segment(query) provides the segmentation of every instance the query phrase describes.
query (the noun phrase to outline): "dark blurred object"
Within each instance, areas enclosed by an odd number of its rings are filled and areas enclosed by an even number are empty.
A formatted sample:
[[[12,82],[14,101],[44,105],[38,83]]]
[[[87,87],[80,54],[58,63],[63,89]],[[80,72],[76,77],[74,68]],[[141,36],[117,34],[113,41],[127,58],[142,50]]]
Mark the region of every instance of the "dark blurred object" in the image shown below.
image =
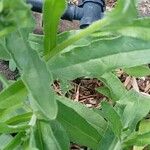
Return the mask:
[[[100,19],[104,16],[105,6],[105,1],[103,0],[80,0],[78,4],[78,6],[72,4],[68,4],[68,6],[65,12],[62,16],[61,19],[72,21],[75,20],[80,20],[80,28],[84,28],[90,25],[94,22]],[[32,5],[32,10],[38,12],[42,12],[42,0],[27,0],[27,4],[28,3]]]

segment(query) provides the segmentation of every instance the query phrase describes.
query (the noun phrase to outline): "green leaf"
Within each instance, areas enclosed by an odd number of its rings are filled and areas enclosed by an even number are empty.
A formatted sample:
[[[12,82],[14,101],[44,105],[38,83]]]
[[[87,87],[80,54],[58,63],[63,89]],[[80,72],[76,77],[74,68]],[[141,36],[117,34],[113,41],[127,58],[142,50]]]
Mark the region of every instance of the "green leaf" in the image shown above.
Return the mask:
[[[10,56],[8,52],[5,44],[6,44],[5,39],[6,38],[0,38],[0,59],[7,60],[11,59],[10,58]]]
[[[138,13],[136,8],[137,2],[136,0],[128,1],[130,0],[118,0],[117,3],[117,4],[115,8],[112,12],[108,12],[106,15],[107,17],[105,18],[109,21],[107,22],[110,22],[108,26],[108,27],[112,28],[110,27],[114,28],[110,25],[115,24],[113,25],[118,26],[124,24],[125,24],[136,18],[138,18]]]
[[[22,104],[19,104],[14,106],[1,110],[0,113],[0,122],[5,122],[10,119],[18,115],[20,115],[27,112],[26,111],[25,109],[24,109]]]
[[[96,91],[111,99],[112,99],[112,96],[110,91],[109,88],[105,87],[107,86],[101,86],[103,87],[96,88]]]
[[[102,102],[102,110],[105,116],[105,117],[110,124],[110,126],[115,135],[119,138],[121,137],[121,133],[123,128],[122,122],[120,117],[113,107],[109,104],[106,102]]]
[[[112,73],[110,72],[108,72],[104,74],[100,77],[99,78],[107,87],[108,88],[112,99],[110,99],[115,101],[119,100],[126,92],[127,94],[127,91],[121,82],[117,77],[118,76],[116,76]]]
[[[98,114],[92,109],[90,109],[81,104],[77,102],[75,102],[71,100],[64,97],[57,97],[58,102],[59,101],[67,107],[70,108],[77,113],[82,117],[91,125],[97,130],[100,135],[103,135],[106,129],[107,125],[106,121],[105,120],[102,116]]]
[[[137,19],[136,19],[129,23],[128,25],[120,27],[121,28],[117,30],[117,32],[125,36],[128,36],[142,39],[147,40],[149,41],[150,39],[150,29],[149,31],[150,18],[139,18]]]
[[[150,119],[145,119],[147,120],[143,120],[140,122],[139,129],[139,133],[143,134],[142,133],[150,132]]]
[[[17,68],[17,67],[14,61],[12,60],[14,59],[10,59],[9,62],[9,68],[11,71],[15,71]]]
[[[125,69],[124,70],[126,73],[132,76],[138,77],[142,77],[150,75],[150,68],[148,66],[144,65],[145,66],[139,66]]]
[[[137,123],[141,120],[147,115],[150,110],[150,98],[147,96],[145,96],[132,90],[130,91],[124,95],[123,96],[119,101],[117,101],[118,104],[125,105],[124,112],[123,111],[123,116],[122,116],[124,128],[128,128],[132,131],[135,130]]]
[[[29,125],[8,125],[4,123],[1,122],[0,125],[0,133],[3,133],[1,134],[6,133],[15,133],[24,131],[30,127]]]
[[[64,80],[70,80],[83,76],[94,77],[98,77],[106,72],[113,70],[117,68],[127,68],[149,63],[150,62],[150,58],[148,57],[150,54],[150,43],[147,41],[142,40],[134,38],[124,37],[119,37],[112,40],[105,39],[104,41],[98,40],[92,43],[87,46],[79,47],[77,47],[68,52],[63,53],[58,55],[54,57],[48,61],[48,66],[49,68],[52,72],[55,79],[60,79],[64,78]]]
[[[21,143],[22,142],[22,138],[25,137],[25,133],[21,132],[19,133],[13,138],[14,139],[9,142],[8,143],[4,148],[3,150],[13,150],[18,147]]]
[[[44,0],[44,6],[43,10],[44,10],[43,14],[44,28],[44,54],[47,55],[49,54],[52,49],[56,46],[57,38],[57,31],[60,19],[61,16],[64,11],[65,7],[65,0],[58,1],[54,0]]]
[[[121,143],[117,137],[116,137],[112,131],[108,129],[103,136],[102,140],[100,141],[97,147],[97,150],[121,150],[122,148]]]
[[[117,7],[108,15],[103,19],[92,24],[92,25],[85,29],[72,36],[66,40],[65,40],[60,44],[58,45],[52,50],[51,55],[47,56],[46,59],[47,60],[48,60],[53,57],[67,47],[71,45],[82,38],[88,36],[92,33],[98,30],[106,31],[110,30],[111,32],[112,28],[113,27],[124,26],[130,22],[134,19],[136,18],[137,20],[137,12],[135,4],[136,4],[136,1],[123,0],[119,0],[118,3]],[[117,30],[116,28],[115,30]]]
[[[125,142],[124,144],[128,146],[136,145],[137,146],[142,146],[149,145],[150,143],[150,132],[146,132],[148,133],[138,134],[134,134],[129,137],[128,138]]]
[[[15,106],[15,105],[22,104],[25,99],[27,95],[27,91],[24,87],[24,85],[21,80],[19,80],[17,81],[5,89],[0,93],[0,109],[3,109]]]
[[[23,74],[21,77],[27,89],[31,94],[33,98],[33,101],[35,106],[42,115],[48,119],[52,119],[56,118],[57,112],[57,106],[56,101],[54,97],[54,94],[50,86],[51,85],[53,81],[51,73],[47,70],[47,66],[45,62],[40,58],[36,51],[35,51],[31,49],[27,40],[28,34],[26,34],[30,31],[23,30],[15,33],[11,35],[7,38],[7,47],[17,66]],[[16,42],[20,44],[15,44]]]
[[[53,131],[53,133],[56,139],[62,150],[68,150],[70,147],[70,141],[66,132],[66,131],[62,125],[57,121],[51,121],[50,124]]]
[[[15,116],[6,121],[7,124],[12,125],[13,125],[25,122],[29,122],[32,116],[32,113],[28,112],[30,113],[27,113]]]
[[[129,137],[128,138],[125,142],[125,143],[127,146],[134,145],[141,146],[139,147],[143,146],[143,148],[147,146],[146,145],[150,144],[150,121],[148,118],[147,120],[143,120],[140,122],[139,129],[138,133],[134,134]]]
[[[97,145],[100,140],[102,135],[100,135],[96,129],[83,117],[70,107],[65,106],[64,104],[59,101],[58,100],[58,105],[59,109],[57,118],[60,123],[64,126],[71,140],[72,141],[78,144],[84,145],[89,147],[95,149]]]
[[[69,150],[69,141],[66,134],[64,130],[60,125],[60,124],[57,123],[59,122],[53,122],[52,124],[52,128],[50,124],[51,123],[45,122],[40,122],[40,126],[43,142],[43,144],[44,150],[50,150],[48,149],[59,150]]]
[[[0,137],[0,149],[2,149],[3,150],[4,148],[13,138],[11,135],[7,134],[1,134]]]
[[[44,39],[43,35],[39,35],[30,33],[29,36],[28,40],[29,40],[30,47],[35,50],[39,53],[39,55],[43,56],[44,50]]]

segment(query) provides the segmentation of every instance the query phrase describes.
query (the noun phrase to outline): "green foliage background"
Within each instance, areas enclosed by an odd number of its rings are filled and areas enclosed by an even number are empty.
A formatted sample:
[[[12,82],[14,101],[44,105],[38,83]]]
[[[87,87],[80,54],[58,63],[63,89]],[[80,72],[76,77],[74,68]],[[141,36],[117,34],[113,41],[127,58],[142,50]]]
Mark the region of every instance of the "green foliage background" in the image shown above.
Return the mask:
[[[22,0],[11,1],[7,0],[0,0],[0,58],[6,60],[13,60],[20,72],[20,78],[12,83],[10,83],[1,76],[1,79],[5,87],[0,94],[0,149],[5,150],[15,150],[19,149],[32,150],[67,150],[70,146],[70,141],[83,145],[95,150],[116,150],[136,148],[139,146],[143,148],[150,144],[150,120],[145,118],[150,110],[150,97],[141,94],[133,90],[127,91],[113,71],[119,68],[124,69],[129,75],[140,76],[149,75],[150,69],[146,66],[150,61],[150,18],[139,18],[136,8],[137,0],[119,0],[117,6],[101,20],[94,23],[89,27],[83,30],[65,32],[57,35],[57,29],[60,17],[65,8],[65,1],[45,0],[43,9],[44,29],[44,35],[39,36],[32,33],[34,26],[34,22],[31,13],[30,6]],[[64,97],[56,95],[50,85],[57,79],[63,81],[64,84],[68,84],[68,81],[82,76],[93,77],[101,80],[104,84],[105,88],[97,90],[105,95],[113,102],[113,106],[106,102],[102,102],[100,109],[90,109],[79,103],[71,101]],[[49,17],[49,8],[55,8],[55,12]]]

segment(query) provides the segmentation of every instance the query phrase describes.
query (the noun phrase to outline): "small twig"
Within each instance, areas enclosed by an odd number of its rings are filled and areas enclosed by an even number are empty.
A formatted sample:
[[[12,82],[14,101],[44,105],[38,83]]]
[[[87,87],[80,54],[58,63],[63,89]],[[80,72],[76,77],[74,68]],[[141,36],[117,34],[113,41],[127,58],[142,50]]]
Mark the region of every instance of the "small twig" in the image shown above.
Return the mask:
[[[134,90],[138,92],[140,91],[138,86],[137,81],[135,77],[133,77],[132,80],[132,85]]]
[[[60,90],[61,89],[57,89],[59,88],[54,84],[53,85],[54,91],[60,95],[62,96],[63,95]]]
[[[147,85],[144,90],[145,94],[146,93],[150,90],[150,83],[148,84]]]
[[[80,84],[77,86],[76,93],[74,101],[79,101],[79,97],[80,93],[79,95],[80,88]]]
[[[132,77],[128,76],[125,81],[124,84],[124,86],[128,89],[130,89],[131,85],[131,78]]]

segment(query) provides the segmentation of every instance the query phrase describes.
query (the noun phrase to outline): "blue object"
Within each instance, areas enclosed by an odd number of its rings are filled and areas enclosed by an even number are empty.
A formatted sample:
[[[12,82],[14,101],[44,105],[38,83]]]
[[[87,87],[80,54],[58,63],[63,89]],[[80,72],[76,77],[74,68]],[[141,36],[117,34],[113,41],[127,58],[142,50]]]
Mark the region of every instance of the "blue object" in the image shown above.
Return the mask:
[[[103,0],[80,0],[78,6],[72,4],[68,4],[68,6],[64,14],[62,15],[61,19],[72,21],[73,20],[80,20],[80,27],[81,29],[86,27],[90,25],[94,22],[101,19],[103,16],[105,9],[105,1]],[[27,4],[28,3],[32,5],[32,10],[38,12],[42,12],[42,0],[27,0]]]

